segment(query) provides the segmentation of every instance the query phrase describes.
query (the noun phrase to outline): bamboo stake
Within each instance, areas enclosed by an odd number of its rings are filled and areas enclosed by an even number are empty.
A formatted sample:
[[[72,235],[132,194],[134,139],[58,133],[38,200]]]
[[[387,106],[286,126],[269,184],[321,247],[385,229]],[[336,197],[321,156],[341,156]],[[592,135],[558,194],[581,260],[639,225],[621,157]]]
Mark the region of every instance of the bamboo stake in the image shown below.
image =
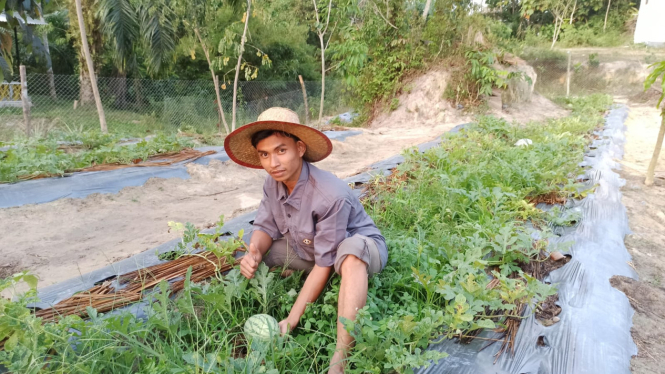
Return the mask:
[[[82,10],[81,0],[75,0],[78,20],[81,36],[81,42],[86,60],[89,75],[100,121],[101,130],[104,134],[108,132],[104,111],[99,93],[93,64],[88,44],[85,27]]]
[[[568,57],[567,71],[566,86],[566,97],[569,97],[570,93],[571,73],[571,51],[569,50],[567,51]]]
[[[32,132],[31,123],[30,103],[28,95],[28,88],[27,83],[26,68],[24,65],[20,65],[20,68],[21,94],[22,103],[24,120],[26,132],[26,136],[30,137]]]

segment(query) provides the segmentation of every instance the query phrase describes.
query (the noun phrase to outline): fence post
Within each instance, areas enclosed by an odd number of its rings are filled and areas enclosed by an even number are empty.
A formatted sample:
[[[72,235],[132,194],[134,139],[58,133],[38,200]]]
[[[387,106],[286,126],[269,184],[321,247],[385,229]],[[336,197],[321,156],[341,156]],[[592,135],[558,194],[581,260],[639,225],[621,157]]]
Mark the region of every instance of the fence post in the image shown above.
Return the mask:
[[[566,92],[566,97],[569,97],[570,93],[571,73],[571,52],[569,49],[567,52],[568,56],[567,73]]]
[[[307,98],[306,89],[303,79],[301,75],[299,75],[299,79],[302,89],[304,102],[305,110],[305,125],[309,125],[309,117],[308,102]]]
[[[26,73],[26,69],[24,65],[20,65],[20,68],[21,94],[22,103],[24,120],[26,132],[27,137],[30,137],[32,132],[31,125],[30,108],[30,104],[28,96],[28,90]]]

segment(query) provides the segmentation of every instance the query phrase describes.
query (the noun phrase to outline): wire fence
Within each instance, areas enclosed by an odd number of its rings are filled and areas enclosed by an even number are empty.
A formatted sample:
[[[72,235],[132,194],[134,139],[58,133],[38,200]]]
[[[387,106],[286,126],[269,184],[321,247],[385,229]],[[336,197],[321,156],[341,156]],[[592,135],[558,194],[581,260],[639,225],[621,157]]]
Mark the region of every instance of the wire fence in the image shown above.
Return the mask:
[[[138,137],[157,132],[173,133],[179,131],[190,133],[209,134],[224,132],[224,126],[219,113],[214,86],[211,80],[190,81],[178,80],[154,80],[98,77],[98,85],[109,131]],[[578,96],[599,93],[628,97],[643,94],[643,83],[649,71],[648,65],[665,57],[642,53],[623,54],[577,51],[569,52],[542,50],[526,50],[522,56],[535,73],[535,91],[550,99],[566,96]],[[30,120],[33,134],[42,135],[56,129],[76,133],[99,128],[99,119],[90,84],[78,76],[31,74],[26,78],[29,96]],[[302,122],[306,122],[303,92],[300,82],[266,81],[239,82],[236,127],[254,121],[263,110],[275,106],[290,108],[298,113]],[[0,141],[9,141],[26,133],[19,77],[9,82],[0,83]],[[326,80],[323,116],[337,115],[350,109],[343,81]],[[321,90],[321,82],[304,82],[309,109],[309,125],[314,124],[318,118]],[[225,118],[230,127],[233,96],[232,86],[222,85],[219,89]]]
[[[109,131],[136,136],[140,136],[155,132],[173,132],[180,131],[205,134],[222,132],[224,128],[218,108],[213,81],[156,80],[98,77],[98,86]],[[36,74],[29,74],[27,78],[32,133],[43,134],[54,129],[76,132],[99,128],[99,119],[91,87],[88,80],[81,80],[79,76]],[[266,81],[239,82],[238,90],[236,127],[254,121],[263,110],[275,106],[285,107],[296,111],[304,124],[306,119],[303,91],[300,82]],[[0,140],[8,141],[14,136],[25,132],[25,125],[19,78],[9,82],[0,83]],[[327,80],[325,89],[324,116],[331,116],[349,109],[343,100],[344,85],[342,81]],[[310,125],[318,119],[321,91],[321,82],[304,82],[308,102]],[[226,121],[230,128],[233,97],[233,86],[221,85],[220,92],[222,107]]]
[[[659,57],[652,54],[636,53],[631,54],[601,53],[590,51],[580,51],[564,52],[556,51],[550,52],[543,50],[527,52],[523,57],[534,70],[537,75],[534,90],[546,97],[553,98],[567,96],[580,96],[598,93],[608,94],[617,97],[629,98],[645,93],[643,84],[649,72],[649,65],[657,61]]]

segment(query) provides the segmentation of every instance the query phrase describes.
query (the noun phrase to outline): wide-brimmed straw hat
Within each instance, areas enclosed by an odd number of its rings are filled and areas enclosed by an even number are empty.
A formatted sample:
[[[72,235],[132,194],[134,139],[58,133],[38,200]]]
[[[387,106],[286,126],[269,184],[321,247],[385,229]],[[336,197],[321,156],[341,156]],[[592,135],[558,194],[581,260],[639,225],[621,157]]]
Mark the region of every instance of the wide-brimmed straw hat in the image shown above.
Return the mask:
[[[320,131],[300,124],[298,114],[288,108],[273,107],[260,114],[257,121],[238,128],[227,136],[224,143],[224,148],[230,159],[243,166],[259,169],[263,168],[260,161],[257,150],[252,146],[251,141],[252,136],[261,130],[273,130],[282,131],[294,135],[305,143],[306,149],[303,159],[309,162],[316,162],[325,159],[332,151],[332,144],[329,138]]]

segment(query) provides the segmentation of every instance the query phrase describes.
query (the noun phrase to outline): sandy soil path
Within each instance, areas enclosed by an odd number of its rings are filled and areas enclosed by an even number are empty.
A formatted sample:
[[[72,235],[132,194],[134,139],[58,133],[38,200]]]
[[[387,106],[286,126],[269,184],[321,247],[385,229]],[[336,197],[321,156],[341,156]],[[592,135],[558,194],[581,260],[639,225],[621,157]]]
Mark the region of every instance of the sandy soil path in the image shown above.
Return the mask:
[[[39,275],[41,288],[91,271],[152,248],[178,236],[168,232],[167,221],[190,222],[199,227],[207,227],[218,221],[221,214],[227,219],[257,207],[260,201],[265,172],[241,167],[229,161],[225,163],[213,162],[207,166],[191,164],[187,167],[192,179],[151,179],[142,187],[127,187],[116,194],[95,194],[83,199],[64,199],[44,204],[0,209],[0,225],[2,229],[0,269],[0,277],[26,268]],[[442,100],[447,74],[434,71],[413,81],[414,89],[400,100],[401,104],[397,110],[379,117],[360,135],[348,138],[343,142],[333,141],[334,150],[330,157],[316,165],[343,178],[357,173],[371,164],[399,153],[406,148],[434,139],[458,124],[469,122],[471,118],[450,107]],[[511,121],[522,122],[566,115],[566,112],[542,97],[536,96],[533,103],[520,108],[502,111],[500,97],[494,97],[490,103],[490,111]]]
[[[626,179],[626,184],[622,190],[624,204],[627,210],[630,228],[633,233],[625,238],[626,247],[633,258],[633,264],[640,277],[639,282],[623,277],[613,277],[611,282],[614,287],[626,293],[635,311],[633,319],[632,335],[639,351],[638,356],[634,357],[631,363],[633,373],[638,374],[664,373],[662,364],[665,360],[665,152],[661,153],[656,172],[657,180],[654,186],[648,187],[644,185],[645,173],[653,152],[660,124],[659,112],[654,105],[634,104],[630,103],[630,115],[626,123],[627,128],[625,152],[621,176]]]

